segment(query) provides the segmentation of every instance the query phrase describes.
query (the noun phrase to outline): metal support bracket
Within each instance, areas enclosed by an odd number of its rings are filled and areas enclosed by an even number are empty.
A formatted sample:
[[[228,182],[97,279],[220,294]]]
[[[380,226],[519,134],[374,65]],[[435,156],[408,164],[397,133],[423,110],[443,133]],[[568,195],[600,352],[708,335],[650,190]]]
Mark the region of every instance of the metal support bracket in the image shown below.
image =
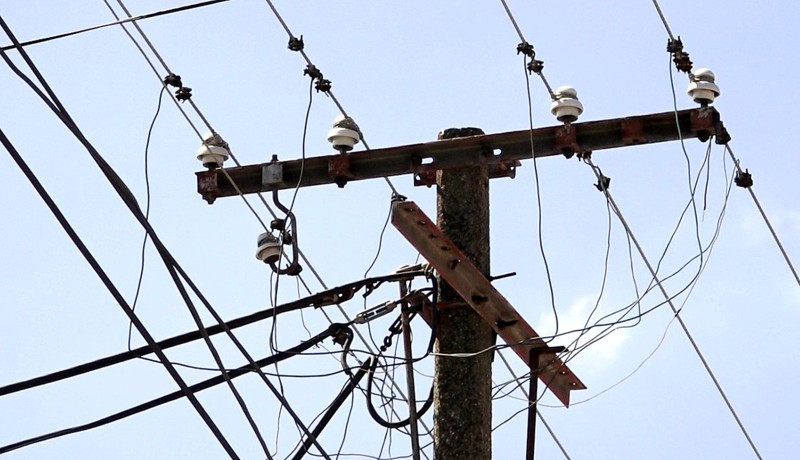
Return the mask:
[[[433,222],[412,201],[397,201],[392,206],[391,222],[398,230],[422,255],[456,291],[497,333],[526,364],[530,366],[530,349],[546,347],[546,343],[540,337],[505,298],[492,286],[490,282]],[[586,389],[584,385],[554,353],[545,351],[541,353],[535,367],[541,380],[565,406],[569,405],[570,391]]]
[[[334,183],[340,186],[353,181],[413,174],[415,185],[432,186],[435,182],[436,171],[473,165],[483,161],[487,164],[490,178],[501,177],[514,177],[515,169],[522,160],[563,154],[580,156],[606,149],[681,139],[698,138],[704,142],[712,135],[721,136],[723,130],[718,112],[712,107],[694,109],[539,128],[535,129],[466,137],[342,154],[319,156],[277,162],[271,169],[259,164],[197,172],[198,191],[207,202],[213,203],[216,198],[261,192]],[[280,180],[275,177],[280,172]]]

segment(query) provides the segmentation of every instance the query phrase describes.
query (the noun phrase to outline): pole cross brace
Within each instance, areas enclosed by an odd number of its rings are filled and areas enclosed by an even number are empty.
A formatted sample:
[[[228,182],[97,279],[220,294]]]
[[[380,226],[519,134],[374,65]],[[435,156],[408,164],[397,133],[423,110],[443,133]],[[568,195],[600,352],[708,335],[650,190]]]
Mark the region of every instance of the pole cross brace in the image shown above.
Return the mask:
[[[526,321],[464,254],[422,211],[413,201],[395,201],[392,206],[391,222],[398,230],[422,255],[456,291],[494,330],[529,367],[531,348],[544,349],[547,345]],[[537,369],[539,378],[564,405],[568,407],[570,391],[586,389],[584,385],[553,352],[542,351],[539,355],[539,361],[533,367]]]

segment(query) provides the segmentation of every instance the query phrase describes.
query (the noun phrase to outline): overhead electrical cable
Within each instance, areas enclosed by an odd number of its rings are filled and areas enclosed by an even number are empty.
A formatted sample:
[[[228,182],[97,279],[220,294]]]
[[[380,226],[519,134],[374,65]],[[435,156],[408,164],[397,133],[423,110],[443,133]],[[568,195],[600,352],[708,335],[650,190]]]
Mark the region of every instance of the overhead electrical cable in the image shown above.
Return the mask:
[[[232,0],[210,0],[207,1],[181,6],[159,11],[140,15],[126,19],[89,27],[77,30],[59,34],[26,41],[2,47],[0,49],[4,51],[9,51],[19,47],[23,47],[43,43],[68,37],[104,28],[127,23],[138,20],[147,19],[203,7],[219,3],[227,2]]]
[[[223,167],[221,171],[232,185],[234,189],[265,231],[270,231],[269,227],[249,202],[233,179]],[[163,81],[161,75],[150,58],[132,34],[121,24],[123,30],[133,43],[153,71],[162,86],[166,87],[167,83]],[[172,93],[169,93],[173,102],[201,141],[203,136],[184,108]],[[314,267],[299,247],[296,247],[298,255],[324,289],[328,288]],[[190,98],[191,106],[211,132],[215,131],[197,105]],[[278,217],[260,191],[257,196],[274,219]],[[107,7],[119,23],[120,17],[108,2],[108,0],[103,0]],[[228,147],[231,159],[238,166],[242,166],[233,151]],[[309,294],[313,292],[300,274],[298,278]],[[154,54],[158,54],[153,44],[148,40],[149,45]],[[171,75],[169,68],[165,66],[165,71]],[[135,20],[130,14],[129,19]],[[160,56],[159,61],[165,61]]]
[[[0,455],[20,448],[66,435],[77,433],[100,427],[179,399],[186,395],[180,390],[160,397],[83,425],[57,431],[18,442],[0,447]],[[332,326],[326,330],[309,340],[305,341],[294,347],[255,362],[255,366],[262,367],[290,358],[314,346],[333,334],[337,328]],[[227,377],[220,375],[187,387],[191,394],[207,389],[224,382],[226,378],[231,379],[253,372],[253,364],[247,364],[236,369],[226,371]]]
[[[552,312],[553,312],[555,325],[554,330],[554,335],[558,335],[559,325],[559,318],[558,311],[556,307],[555,294],[549,265],[544,246],[543,235],[543,225],[541,191],[541,187],[539,178],[538,163],[535,153],[534,140],[533,132],[534,127],[532,101],[529,76],[527,68],[525,64],[525,56],[523,56],[524,73],[526,84],[526,90],[528,109],[529,133],[531,154],[533,165],[536,192],[537,206],[537,231],[539,248],[545,271]],[[507,7],[505,0],[502,0],[515,27],[517,27],[516,22]]]
[[[307,65],[306,73],[314,78],[312,74],[316,72],[322,75],[313,63],[305,51],[302,38],[297,38],[291,31],[287,24],[284,20],[271,0],[265,0],[275,17],[279,22],[289,37],[290,49],[299,52],[305,61]],[[330,87],[330,81],[325,80],[326,84],[323,86],[318,86],[317,89],[324,92],[328,96],[329,96],[344,117],[350,118],[342,105],[335,96]],[[392,182],[388,177],[383,177],[392,192],[393,196],[401,196]],[[361,131],[358,130],[359,137],[366,150],[371,150]],[[293,43],[298,45],[292,47]],[[318,81],[324,80],[320,77]]]
[[[68,222],[63,214],[10,142],[1,130],[2,142],[26,176],[48,206],[59,222],[115,299],[154,352],[181,389],[183,393],[190,401],[228,454],[233,458],[238,458],[235,452],[203,407],[189,389],[175,368],[167,359],[163,352],[124,299],[77,234]],[[57,108],[56,113],[66,123],[74,123],[34,66],[22,47],[17,47],[20,53],[39,79],[42,85],[50,95],[51,108]],[[0,15],[0,24],[7,35],[14,43],[19,43]],[[0,55],[17,74],[21,73],[14,63],[10,60],[4,51],[0,51]],[[131,193],[126,188],[117,190],[124,199],[128,197],[124,193]],[[105,161],[100,161],[101,169]],[[81,135],[79,139],[84,140]]]
[[[149,345],[136,348],[131,350],[102,358],[93,361],[38,377],[0,387],[0,396],[2,396],[71,378],[148,355],[154,352]],[[266,309],[252,314],[234,319],[225,323],[229,329],[233,329],[252,324],[279,314],[294,311],[313,306],[310,299],[306,298],[284,304],[275,308]],[[156,342],[159,348],[163,350],[195,341],[202,338],[200,331],[196,330]],[[213,325],[206,328],[207,333],[211,336],[224,332],[222,325]]]
[[[182,282],[181,277],[186,281],[195,292],[219,323],[224,323],[183,270],[164,245],[142,213],[134,196],[119,176],[87,139],[63,107],[57,97],[44,79],[23,48],[18,46],[18,50],[49,96],[52,101],[48,106],[82,144],[103,173],[111,185],[139,223],[148,233],[153,244],[164,262],[165,266],[190,313],[202,334],[203,338],[210,350],[215,350],[206,333],[197,311]],[[284,405],[288,405],[288,401],[281,397],[266,376],[260,373],[262,379]],[[230,331],[226,330],[227,334],[237,346],[241,352],[253,362],[252,358],[235,338]],[[29,79],[23,78],[43,101],[48,101],[48,97],[43,94]],[[15,64],[2,53],[7,63],[18,75],[23,73],[17,69]],[[2,20],[2,25],[8,36],[16,43],[16,39]],[[301,424],[294,411],[287,407],[287,409],[296,421]],[[324,454],[322,447],[315,443],[316,447]],[[224,370],[223,365],[218,366]]]
[[[149,220],[151,204],[151,193],[149,171],[149,151],[152,132],[161,109],[163,97],[166,88],[163,86],[159,92],[158,102],[156,112],[150,124],[147,135],[144,152],[144,166],[145,192],[146,196],[145,201],[145,219]],[[135,292],[131,307],[135,311],[141,291],[145,270],[147,241],[149,237],[145,231],[142,242],[140,257],[140,268]],[[131,351],[132,329],[132,324],[129,324],[128,330],[127,345],[128,351]]]
[[[633,243],[645,264],[674,314],[679,324],[716,388],[752,449],[758,458],[762,458],[760,454],[748,432],[707,361],[682,318],[663,285],[658,279],[654,269],[617,205],[607,188],[603,187],[603,192],[626,231],[630,236]],[[602,176],[596,168],[590,158],[584,160],[590,165],[598,180],[602,182]]]
[[[666,18],[664,15],[662,10],[657,0],[652,0],[653,5],[654,5],[661,20],[665,28],[670,40],[674,41],[675,38],[670,28]]]
[[[150,349],[155,353],[170,375],[180,388],[179,396],[185,396],[190,402],[231,458],[238,460],[238,456],[202,405],[163,352],[158,346],[155,340],[124,299],[119,291],[66,219],[60,210],[6,136],[0,128],[0,141],[20,168],[61,225],[70,238],[134,325],[138,331],[148,344]],[[5,26],[4,22],[0,16],[0,23]]]

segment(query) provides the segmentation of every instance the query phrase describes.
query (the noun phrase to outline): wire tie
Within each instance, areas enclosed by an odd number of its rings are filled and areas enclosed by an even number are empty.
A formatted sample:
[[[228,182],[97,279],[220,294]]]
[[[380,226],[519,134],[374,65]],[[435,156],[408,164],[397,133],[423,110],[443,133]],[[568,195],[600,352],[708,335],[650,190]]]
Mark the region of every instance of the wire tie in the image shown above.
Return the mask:
[[[192,98],[192,89],[188,87],[185,87],[181,86],[180,88],[176,90],[175,95],[176,99],[179,101],[183,102]]]

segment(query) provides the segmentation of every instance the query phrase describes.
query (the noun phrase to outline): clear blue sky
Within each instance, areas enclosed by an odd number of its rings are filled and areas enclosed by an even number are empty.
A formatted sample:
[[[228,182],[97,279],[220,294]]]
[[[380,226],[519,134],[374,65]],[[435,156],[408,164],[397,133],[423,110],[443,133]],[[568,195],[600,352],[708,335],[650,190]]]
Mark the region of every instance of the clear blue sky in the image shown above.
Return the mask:
[[[372,148],[430,141],[445,127],[476,126],[493,133],[528,128],[528,109],[522,57],[514,51],[519,40],[500,2],[406,2],[276,2],[293,34],[304,36],[307,54],[333,83],[333,92],[359,124]],[[796,326],[800,317],[800,291],[747,192],[734,186],[726,205],[724,193],[733,166],[720,146],[711,146],[707,199],[702,184],[697,196],[699,232],[690,213],[680,228],[658,274],[671,274],[698,253],[697,234],[707,245],[723,205],[726,213],[709,262],[683,308],[682,316],[765,459],[790,458],[800,447]],[[618,331],[577,355],[569,365],[587,386],[566,410],[548,393],[540,408],[572,459],[756,458],[667,307],[661,306],[634,327]],[[697,67],[712,68],[723,93],[715,104],[733,138],[731,148],[754,176],[756,192],[791,257],[800,258],[800,206],[797,201],[795,138],[797,7],[787,0],[753,5],[681,0],[661,3],[667,18]],[[299,157],[309,84],[301,56],[286,49],[287,36],[263,0],[233,0],[223,4],[143,21],[141,25],[172,71],[193,89],[194,101],[244,164]],[[0,386],[126,350],[128,321],[9,157],[1,153],[0,174],[4,187],[0,257]],[[585,107],[584,121],[673,110],[672,71],[679,109],[692,108],[685,75],[675,73],[666,51],[667,35],[650,0],[634,2],[508,2],[522,30],[545,64],[545,73],[552,86],[573,85]],[[225,198],[209,207],[196,192],[198,136],[166,97],[150,142],[151,221],[159,235],[224,318],[232,318],[270,307],[270,270],[253,257],[261,225],[239,198]],[[144,204],[144,146],[162,86],[121,28],[111,27],[26,48],[85,134]],[[0,71],[0,127],[21,152],[126,298],[131,301],[136,287],[142,231],[78,143],[19,78],[3,65]],[[554,157],[539,161],[543,243],[551,271],[561,332],[582,326],[598,298],[603,277],[608,223],[605,202],[590,168],[578,161]],[[0,445],[94,420],[177,389],[161,365],[140,361],[0,398]],[[299,190],[295,210],[301,247],[328,287],[360,279],[375,255],[391,192],[382,180]],[[650,259],[656,262],[689,200],[687,160],[679,142],[598,152],[593,159],[612,180],[611,192]],[[491,182],[492,272],[518,274],[494,284],[542,336],[556,333],[538,240],[536,187],[531,160],[513,178]],[[188,402],[181,400],[104,427],[13,451],[9,459],[74,458],[224,458],[225,454]],[[0,14],[21,41],[114,21],[103,1],[3,0]],[[194,323],[150,246],[137,312],[156,339],[191,331]],[[320,439],[329,452],[378,456],[385,433],[369,416],[358,393],[348,422],[349,401]],[[286,458],[299,438],[297,429],[259,379],[250,375],[236,380],[276,458]],[[198,395],[242,458],[265,457],[227,387],[219,386]],[[613,217],[607,281],[599,312],[612,312],[636,299],[624,229]],[[324,409],[346,379],[340,373],[330,377],[282,379],[286,397],[307,423]],[[325,138],[338,109],[326,96],[315,93],[308,126],[308,155],[333,153]],[[276,325],[279,347],[291,347],[329,324],[318,310],[279,318]],[[523,413],[494,431],[494,459],[523,458],[527,423]],[[411,246],[390,225],[372,275],[386,273],[417,258]],[[336,358],[322,355],[297,357],[279,367],[281,374],[310,375],[339,370]],[[269,321],[236,332],[257,359],[269,355]],[[435,214],[435,190],[413,187],[411,177],[397,177],[392,183],[430,215]],[[544,85],[530,78],[535,126],[555,125]],[[209,352],[200,343],[169,351],[172,361],[213,367]],[[519,390],[494,402],[495,425],[526,406]],[[401,457],[410,453],[409,437],[395,431],[381,458]],[[541,425],[538,430],[537,459],[564,458]],[[700,171],[707,145],[688,139],[685,146],[693,175]],[[125,2],[135,15],[180,5],[176,0]],[[697,260],[664,286],[673,295],[686,286],[699,267]],[[245,361],[225,339],[215,339],[227,366],[239,367]],[[432,358],[418,364],[418,394],[427,394]],[[299,297],[295,281],[281,277],[279,303]],[[650,280],[640,257],[632,256],[640,289]],[[369,297],[368,306],[397,297],[392,287]],[[413,325],[420,354],[428,335],[425,324]],[[512,379],[498,359],[493,378],[499,385]],[[211,372],[180,370],[190,383],[212,376]],[[660,292],[643,298],[643,309],[663,302]],[[352,316],[365,306],[358,298],[343,307]],[[374,325],[373,334],[380,341],[391,319]],[[322,289],[307,268],[303,274],[313,292]],[[507,354],[517,374],[526,371],[515,355]],[[261,203],[251,200],[262,219],[270,218]]]

